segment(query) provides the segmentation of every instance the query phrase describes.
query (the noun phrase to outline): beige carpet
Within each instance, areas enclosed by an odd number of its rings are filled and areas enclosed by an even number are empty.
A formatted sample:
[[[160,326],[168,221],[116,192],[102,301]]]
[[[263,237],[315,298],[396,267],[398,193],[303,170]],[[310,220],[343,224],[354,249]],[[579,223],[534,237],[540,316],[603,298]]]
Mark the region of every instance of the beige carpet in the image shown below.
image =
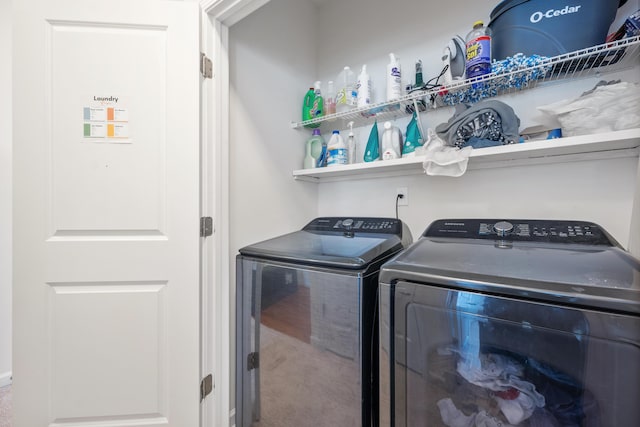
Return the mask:
[[[360,426],[360,402],[359,383],[356,379],[359,372],[359,365],[351,360],[302,342],[263,325],[261,329],[261,338],[262,342],[260,359],[261,373],[261,421],[253,423],[253,427],[349,427]]]
[[[0,427],[12,427],[12,410],[11,389],[10,385],[4,387],[0,387]]]

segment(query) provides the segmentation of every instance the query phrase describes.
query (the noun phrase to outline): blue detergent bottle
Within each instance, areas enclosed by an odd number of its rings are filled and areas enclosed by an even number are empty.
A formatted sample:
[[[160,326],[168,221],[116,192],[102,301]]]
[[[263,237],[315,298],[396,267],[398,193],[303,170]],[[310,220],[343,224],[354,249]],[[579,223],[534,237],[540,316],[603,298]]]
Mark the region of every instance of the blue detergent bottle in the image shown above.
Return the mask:
[[[491,73],[491,37],[490,30],[484,26],[483,21],[475,21],[473,28],[467,35],[466,40],[466,59],[465,63],[466,71],[466,77],[469,78],[479,77]]]

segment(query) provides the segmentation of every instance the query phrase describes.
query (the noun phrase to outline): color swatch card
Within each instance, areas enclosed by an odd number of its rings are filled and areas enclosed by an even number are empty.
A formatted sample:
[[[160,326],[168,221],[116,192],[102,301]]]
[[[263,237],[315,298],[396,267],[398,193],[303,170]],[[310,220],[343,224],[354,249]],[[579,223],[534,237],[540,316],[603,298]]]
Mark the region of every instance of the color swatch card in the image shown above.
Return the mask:
[[[128,109],[119,104],[121,97],[111,96],[107,97],[93,96],[88,106],[83,107],[83,138],[88,141],[96,142],[127,143],[131,143],[129,131],[129,113]]]

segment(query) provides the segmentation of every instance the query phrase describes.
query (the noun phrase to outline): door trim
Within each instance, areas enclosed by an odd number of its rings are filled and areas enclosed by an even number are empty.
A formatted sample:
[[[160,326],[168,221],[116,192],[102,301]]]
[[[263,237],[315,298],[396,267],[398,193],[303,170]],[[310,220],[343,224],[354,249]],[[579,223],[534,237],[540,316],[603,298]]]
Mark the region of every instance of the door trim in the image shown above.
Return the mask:
[[[230,162],[229,149],[229,107],[229,28],[270,1],[268,0],[200,0],[200,5],[205,15],[202,20],[203,44],[202,49],[213,61],[213,79],[203,101],[204,149],[209,150],[204,172],[209,178],[207,196],[213,209],[214,227],[211,250],[215,257],[209,256],[207,262],[213,277],[209,280],[204,280],[205,288],[203,292],[209,302],[203,317],[208,323],[203,330],[203,354],[206,359],[202,364],[213,368],[214,382],[213,407],[203,409],[206,415],[201,423],[202,427],[225,426],[235,426],[235,403],[231,393],[233,373],[231,361],[235,359],[235,324],[230,307],[235,306],[235,283],[231,282],[233,257],[230,252],[229,227]]]

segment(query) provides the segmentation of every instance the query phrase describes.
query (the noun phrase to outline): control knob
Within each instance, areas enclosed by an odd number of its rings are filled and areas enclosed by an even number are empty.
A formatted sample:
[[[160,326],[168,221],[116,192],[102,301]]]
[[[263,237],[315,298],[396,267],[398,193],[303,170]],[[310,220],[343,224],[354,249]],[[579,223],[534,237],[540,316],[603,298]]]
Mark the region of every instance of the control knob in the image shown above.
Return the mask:
[[[513,225],[509,222],[505,221],[501,221],[493,225],[494,232],[495,231],[496,232],[498,236],[503,237],[510,233],[513,229]]]
[[[352,219],[344,219],[342,222],[342,226],[348,229],[350,229],[352,226],[354,222],[354,220]]]

